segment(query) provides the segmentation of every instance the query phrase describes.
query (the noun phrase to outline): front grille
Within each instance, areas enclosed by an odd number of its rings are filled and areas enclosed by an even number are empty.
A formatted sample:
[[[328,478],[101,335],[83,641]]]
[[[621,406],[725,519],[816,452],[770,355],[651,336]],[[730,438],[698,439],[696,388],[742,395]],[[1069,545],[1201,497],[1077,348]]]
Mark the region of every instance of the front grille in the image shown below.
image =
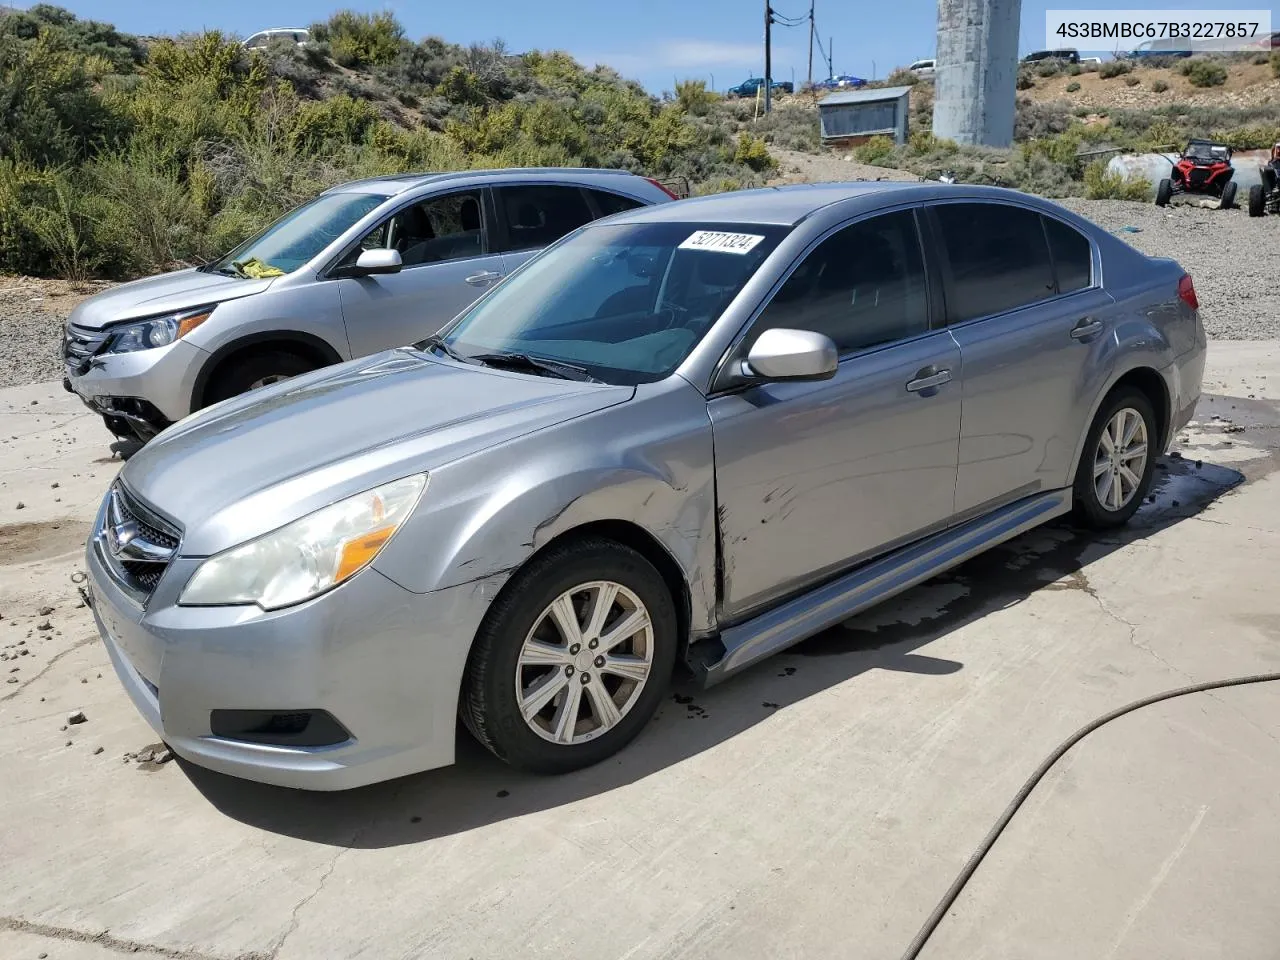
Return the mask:
[[[1196,168],[1190,171],[1189,177],[1190,183],[1194,186],[1202,186],[1208,181],[1210,174],[1209,170]]]
[[[86,373],[92,358],[102,351],[109,336],[109,331],[95,330],[68,324],[64,332],[63,352],[64,360],[70,365],[75,367],[78,374]]]
[[[110,488],[102,526],[96,537],[100,553],[108,570],[116,581],[143,604],[154,591],[180,543],[180,531],[141,504],[117,482]]]

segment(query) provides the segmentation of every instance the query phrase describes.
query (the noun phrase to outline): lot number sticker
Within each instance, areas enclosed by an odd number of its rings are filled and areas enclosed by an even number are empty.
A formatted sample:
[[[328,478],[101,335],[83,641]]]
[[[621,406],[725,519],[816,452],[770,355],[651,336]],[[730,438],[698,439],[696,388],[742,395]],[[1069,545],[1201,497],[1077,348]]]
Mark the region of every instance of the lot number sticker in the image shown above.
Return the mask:
[[[680,249],[705,250],[737,254],[746,254],[765,238],[761,235],[756,235],[709,231],[697,231],[680,244]]]

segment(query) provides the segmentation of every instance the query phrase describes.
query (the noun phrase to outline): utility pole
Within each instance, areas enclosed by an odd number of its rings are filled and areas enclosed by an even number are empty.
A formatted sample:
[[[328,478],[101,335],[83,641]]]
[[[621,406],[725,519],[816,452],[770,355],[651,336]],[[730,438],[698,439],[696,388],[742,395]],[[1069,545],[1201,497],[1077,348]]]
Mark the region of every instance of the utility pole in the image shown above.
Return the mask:
[[[830,36],[827,54],[828,62],[828,67],[829,77],[834,77],[833,54],[833,50],[834,38]]]
[[[765,24],[764,28],[765,50],[764,85],[764,112],[769,114],[771,107],[771,37],[772,11],[769,0],[765,0]]]
[[[808,85],[811,89],[813,85],[813,48],[815,27],[814,10],[814,0],[811,0],[809,19],[810,23],[808,60]]]

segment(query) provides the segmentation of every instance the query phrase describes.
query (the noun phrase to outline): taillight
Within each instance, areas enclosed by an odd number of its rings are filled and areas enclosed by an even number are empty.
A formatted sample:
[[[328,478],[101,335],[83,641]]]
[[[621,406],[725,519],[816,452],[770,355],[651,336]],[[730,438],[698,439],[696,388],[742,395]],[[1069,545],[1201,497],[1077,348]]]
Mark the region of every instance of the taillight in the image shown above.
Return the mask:
[[[1178,297],[1189,306],[1192,310],[1198,310],[1199,306],[1198,298],[1193,284],[1192,279],[1189,275],[1183,275],[1179,281],[1178,288]]]
[[[675,201],[680,198],[669,188],[655,178],[645,178],[646,180],[665,193]]]

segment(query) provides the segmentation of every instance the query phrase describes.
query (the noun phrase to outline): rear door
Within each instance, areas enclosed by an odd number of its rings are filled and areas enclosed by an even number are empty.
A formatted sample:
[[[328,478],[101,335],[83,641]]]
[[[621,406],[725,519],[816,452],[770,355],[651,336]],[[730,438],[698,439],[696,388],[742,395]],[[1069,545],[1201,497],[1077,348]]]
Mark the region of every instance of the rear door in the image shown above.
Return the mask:
[[[948,332],[931,319],[929,286],[914,211],[906,209],[859,220],[832,233],[803,257],[736,346],[729,363],[743,359],[762,330],[778,327],[818,331],[834,339],[841,355],[838,371],[830,381],[770,383],[711,397],[709,404],[714,440],[719,523],[724,559],[722,592],[723,616],[736,620],[857,562],[945,527],[951,521],[960,428],[959,351]]]
[[[434,195],[406,205],[374,228],[338,265],[353,264],[364,249],[391,248],[399,251],[404,265],[399,273],[337,280],[352,356],[361,356],[418,341],[436,331],[473,302],[503,274],[503,257],[492,250],[491,220],[484,188],[469,188]]]
[[[1039,491],[1068,485],[1075,464],[1071,462],[1094,396],[1106,379],[1110,362],[1106,346],[1113,300],[1099,286],[1095,251],[1090,239],[1065,222],[1012,203],[957,201],[938,203],[928,208],[936,237],[946,294],[948,324],[962,354],[963,411],[955,505],[958,520],[981,513]]]
[[[494,248],[501,253],[505,272],[510,273],[540,250],[581,226],[597,218],[584,189],[575,185],[547,183],[532,183],[495,187],[494,191],[497,226]]]

